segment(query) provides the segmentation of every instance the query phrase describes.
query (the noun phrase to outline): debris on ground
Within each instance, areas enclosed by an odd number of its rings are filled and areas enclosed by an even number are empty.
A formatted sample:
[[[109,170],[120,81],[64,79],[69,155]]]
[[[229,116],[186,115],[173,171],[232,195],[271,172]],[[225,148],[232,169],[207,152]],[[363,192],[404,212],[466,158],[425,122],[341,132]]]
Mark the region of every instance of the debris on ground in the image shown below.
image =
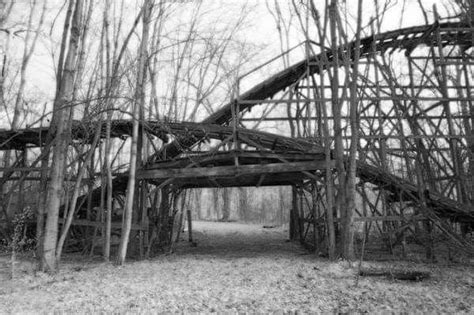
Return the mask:
[[[405,270],[430,272],[430,277],[420,281],[383,281],[377,277],[358,277],[358,266],[344,261],[331,262],[314,254],[300,255],[307,252],[296,242],[286,242],[288,230],[280,227],[269,230],[262,229],[262,225],[249,225],[234,223],[198,222],[193,222],[195,241],[199,243],[199,247],[190,247],[186,238],[177,245],[173,254],[161,255],[140,261],[128,261],[123,267],[102,262],[100,256],[92,259],[87,257],[66,255],[59,272],[54,275],[33,272],[25,273],[15,281],[4,280],[0,282],[0,313],[185,313],[194,312],[297,313],[467,313],[474,313],[474,271],[472,266],[459,264],[446,266],[404,261],[363,262],[360,270]]]

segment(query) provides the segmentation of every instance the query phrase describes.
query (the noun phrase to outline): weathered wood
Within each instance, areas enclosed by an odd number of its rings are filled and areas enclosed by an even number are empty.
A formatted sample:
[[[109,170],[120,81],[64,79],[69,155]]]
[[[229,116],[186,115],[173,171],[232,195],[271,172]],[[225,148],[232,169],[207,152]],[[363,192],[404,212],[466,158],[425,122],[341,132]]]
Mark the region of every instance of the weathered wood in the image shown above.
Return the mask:
[[[290,210],[289,234],[289,240],[294,240],[298,238],[298,218],[299,220],[298,213],[298,207],[297,194],[296,187],[292,185],[292,207]]]
[[[147,169],[178,168],[188,167],[192,163],[199,166],[206,166],[210,165],[215,166],[230,165],[234,165],[234,158],[236,154],[240,164],[246,165],[251,164],[275,163],[283,160],[290,162],[323,160],[325,155],[318,153],[310,153],[300,152],[296,153],[288,152],[280,152],[276,153],[268,151],[254,151],[231,151],[215,152],[211,153],[207,152],[191,152],[184,157],[178,158],[172,160],[158,161],[147,167]]]
[[[262,165],[249,165],[229,166],[207,167],[176,169],[164,169],[142,170],[138,171],[137,178],[142,179],[189,178],[204,177],[218,177],[231,176],[236,177],[246,175],[258,175],[270,173],[282,173],[308,171],[324,169],[326,165],[324,161],[312,161],[310,162],[300,162],[278,163],[274,163]]]
[[[323,53],[301,61],[282,71],[257,85],[239,97],[239,111],[244,111],[270,98],[280,91],[295,83],[309,70],[309,75],[320,72],[331,65],[327,62],[320,62],[336,59],[332,52],[325,50]],[[434,25],[425,25],[423,26],[411,27],[373,35],[364,38],[360,40],[360,56],[365,57],[373,53],[374,50],[383,52],[390,48],[397,49],[413,49],[417,46],[424,44],[431,45],[439,40],[435,35],[430,32]],[[441,42],[445,45],[453,44],[457,45],[470,44],[471,32],[461,28],[468,25],[459,22],[439,23],[441,35]],[[201,122],[205,124],[228,124],[232,117],[232,108],[236,106],[236,102],[233,100]],[[166,146],[166,149],[156,155],[155,159],[163,159],[164,156],[175,156],[182,152],[182,148],[186,148],[196,143],[194,139],[180,138]],[[350,42],[346,45],[342,45],[336,49],[341,55],[354,56],[355,42]],[[259,103],[251,104],[242,104],[249,100],[260,100]],[[407,39],[406,35],[412,36]],[[403,40],[400,40],[401,36],[403,36]]]
[[[256,187],[256,185],[262,177],[258,173],[257,175],[247,175],[236,177],[231,176],[221,177],[211,177],[189,178],[164,179],[158,180],[147,180],[156,185],[171,184],[176,187],[184,189],[191,188],[211,188],[234,187]],[[299,172],[295,172],[291,173],[283,173],[265,174],[263,180],[260,184],[260,187],[271,186],[289,186],[300,183],[308,178],[303,173]]]
[[[188,238],[189,242],[193,243],[192,228],[192,217],[191,210],[188,209],[187,211],[187,215],[188,231]]]
[[[398,216],[394,215],[392,216],[375,216],[359,217],[355,217],[354,220],[356,222],[375,222],[379,221],[396,222],[408,222],[421,221],[426,220],[426,218],[422,216],[414,216],[410,217]],[[315,223],[315,220],[311,218],[312,219],[303,218],[302,220],[306,223],[313,224]],[[318,219],[317,221],[316,219],[316,224],[322,224],[324,223],[324,219]],[[334,219],[334,222],[340,222],[340,219]]]
[[[203,124],[185,123],[144,122],[144,128],[148,133],[165,140],[170,133],[178,140],[166,146],[165,150],[153,156],[148,161],[153,162],[165,157],[175,157],[184,150],[204,139],[224,139],[232,134],[232,128],[217,125],[227,123],[231,117],[231,106],[236,106],[233,101],[203,121]],[[461,23],[441,23],[439,27],[441,38],[431,32],[433,25],[414,27],[375,35],[362,39],[360,47],[361,55],[365,57],[375,52],[398,48],[410,50],[419,45],[424,44],[438,45],[441,41],[443,45],[470,45],[471,32]],[[243,101],[267,99],[296,82],[309,69],[311,74],[321,72],[330,66],[332,60],[340,58],[329,51],[300,62],[261,83],[239,97]],[[240,139],[244,144],[246,139],[276,153],[283,151],[325,153],[324,147],[315,142],[299,139],[291,139],[271,134],[242,129],[236,129]],[[360,163],[356,172],[361,180],[369,182],[395,194],[399,194],[403,201],[417,201],[416,188],[410,182],[369,165]],[[0,149],[15,148],[20,149],[26,146],[44,146],[43,139],[47,138],[48,128],[37,128],[17,131],[0,131]],[[427,203],[439,216],[449,218],[454,221],[469,222],[474,221],[474,216],[467,213],[470,209],[460,204],[434,193],[429,193]],[[92,139],[91,126],[75,122],[72,127],[72,138],[88,143]],[[127,137],[131,135],[132,121],[119,120],[112,123],[111,137]],[[125,192],[127,176],[118,174],[113,182],[114,193],[119,194]],[[292,182],[272,174],[264,179],[262,185],[269,185],[272,179],[276,185]],[[341,55],[353,55],[354,42],[340,47]],[[236,185],[249,185],[254,178],[243,177],[235,180]],[[206,184],[205,179],[185,182],[178,178],[181,183],[189,186]],[[98,191],[94,190],[91,195],[91,204],[100,200]],[[240,104],[240,112],[250,108],[254,104]],[[291,173],[293,183],[302,177],[296,173]],[[231,185],[233,181],[225,179],[227,185]]]
[[[71,225],[74,226],[80,226],[95,227],[100,228],[104,227],[102,222],[86,220],[84,219],[77,219],[72,221]],[[142,226],[138,224],[132,224],[131,230],[149,231],[147,226]],[[112,222],[110,226],[114,229],[121,229],[122,227],[122,223],[120,222]],[[64,219],[59,219],[59,224],[64,224]]]

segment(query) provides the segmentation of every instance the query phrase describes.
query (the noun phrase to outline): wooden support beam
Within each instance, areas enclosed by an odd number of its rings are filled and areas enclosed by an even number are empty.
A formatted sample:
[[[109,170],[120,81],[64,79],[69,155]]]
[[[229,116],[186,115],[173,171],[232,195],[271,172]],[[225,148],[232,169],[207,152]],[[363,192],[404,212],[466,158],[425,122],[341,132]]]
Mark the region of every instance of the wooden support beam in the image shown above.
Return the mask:
[[[73,221],[71,225],[74,226],[82,226],[95,227],[99,228],[103,227],[103,223],[102,222],[86,220],[84,219],[77,219]],[[148,227],[139,225],[137,224],[132,224],[131,230],[139,230],[143,231],[148,230]],[[120,222],[112,222],[112,228],[117,229],[121,229],[122,227],[122,223]],[[59,223],[62,224],[64,223],[64,219],[59,219]]]
[[[11,166],[13,167],[0,167],[0,172],[6,172],[4,171],[13,172],[19,172],[26,171],[30,172],[37,171],[47,170],[50,168],[48,167],[29,167],[27,166],[17,167]]]
[[[359,217],[355,217],[354,220],[356,222],[410,222],[423,221],[428,219],[422,215],[408,216],[402,216],[392,215],[390,216],[377,216]],[[307,223],[311,224],[315,224],[315,221],[313,218],[302,218],[301,220]],[[323,224],[325,221],[325,219],[317,219],[316,224]],[[338,219],[334,219],[335,222],[341,222],[340,218],[336,218]]]
[[[193,243],[192,228],[192,217],[191,210],[188,209],[187,211],[187,215],[188,231],[188,238],[189,242]]]
[[[459,101],[469,101],[471,98],[461,97],[450,97],[428,96],[421,96],[415,97],[403,95],[394,95],[392,96],[382,96],[378,97],[372,96],[368,96],[360,97],[358,101],[391,101],[395,100],[400,101],[434,101],[438,102]],[[289,104],[296,103],[296,100],[286,99],[272,99],[260,100],[254,99],[256,100],[246,100],[240,102],[246,105],[269,104]],[[330,98],[313,98],[309,99],[305,99],[304,102],[330,102],[333,100]],[[351,99],[348,97],[341,97],[340,100],[343,101],[348,101]]]
[[[326,161],[313,161],[309,162],[300,162],[278,163],[274,163],[263,165],[251,165],[229,166],[207,167],[180,169],[163,169],[143,170],[137,171],[137,179],[155,179],[178,178],[214,177],[226,177],[231,176],[235,177],[239,176],[250,175],[274,173],[285,173],[318,170],[325,169],[326,165]]]
[[[381,118],[385,120],[391,119],[396,120],[405,120],[409,119],[426,120],[445,120],[449,118],[447,116],[439,115],[434,115],[412,116],[406,116],[386,115],[383,114],[379,115],[361,115],[357,118],[360,120],[377,120]],[[239,120],[243,122],[248,121],[254,122],[255,121],[284,121],[289,120],[288,116],[273,116],[271,117],[248,117],[242,118]],[[470,118],[472,115],[452,115],[451,119],[461,119]],[[322,117],[316,116],[312,115],[314,116],[301,117],[297,118],[304,121],[317,119]],[[349,121],[350,116],[344,115],[340,117]],[[334,119],[333,115],[326,118],[332,120]]]

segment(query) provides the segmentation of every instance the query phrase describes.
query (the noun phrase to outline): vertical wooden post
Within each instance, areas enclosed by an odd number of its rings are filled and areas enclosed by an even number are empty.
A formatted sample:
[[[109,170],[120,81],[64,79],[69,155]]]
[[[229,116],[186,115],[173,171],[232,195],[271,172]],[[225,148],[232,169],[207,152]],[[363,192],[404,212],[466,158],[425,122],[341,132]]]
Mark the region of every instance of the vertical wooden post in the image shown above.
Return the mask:
[[[297,196],[299,204],[298,207],[298,221],[297,219],[299,236],[300,243],[302,243],[305,241],[305,237],[304,230],[305,230],[304,226],[305,222],[303,220],[305,217],[304,212],[304,208],[303,197],[304,199],[303,192],[304,194],[302,187],[299,188],[301,189],[297,189]]]
[[[111,238],[112,224],[113,200],[113,184],[111,168],[110,161],[110,146],[111,148],[110,139],[110,129],[109,129],[107,134],[109,138],[106,141],[105,163],[106,173],[106,207],[107,211],[105,221],[105,227],[104,244],[103,253],[105,261],[109,261],[110,257]],[[106,128],[110,128],[110,124],[110,120],[109,119]],[[92,191],[92,188],[89,189]],[[92,186],[92,180],[91,183]],[[91,194],[88,195],[91,196]]]
[[[240,148],[237,129],[239,125],[240,106],[239,101],[239,92],[240,80],[241,79],[237,78],[234,89],[234,104],[231,108],[232,117],[233,139],[233,148],[236,152],[240,150]],[[239,166],[238,156],[234,151],[234,162],[235,166]]]
[[[465,107],[465,113],[463,112],[466,116],[470,113],[471,118],[464,118],[465,131],[468,136],[467,139],[468,150],[467,151],[469,164],[468,169],[467,192],[467,202],[474,206],[474,101],[471,100],[474,98],[474,92],[471,88],[471,75],[467,65],[469,61],[463,53],[462,59],[463,61],[463,68],[462,70],[464,77],[466,89],[466,96],[470,97],[470,100],[466,102]],[[474,25],[471,24],[471,28],[474,29]],[[474,11],[474,7],[470,9]]]
[[[313,241],[315,245],[315,251],[318,252],[320,240],[319,237],[318,220],[319,216],[317,204],[318,204],[318,195],[319,191],[317,187],[317,183],[316,180],[313,180],[313,188],[311,192],[312,198],[312,205],[313,223],[312,221],[314,234],[313,237]]]
[[[148,227],[149,239],[147,242],[147,247],[146,258],[150,257],[152,247],[155,240],[159,240],[160,230],[161,232],[160,224],[160,220],[161,214],[160,210],[161,200],[161,189],[155,189],[153,193],[154,194],[151,206],[152,210],[150,214]]]
[[[290,211],[290,227],[289,231],[290,235],[290,240],[295,240],[298,234],[298,212],[299,214],[298,208],[298,204],[296,187],[293,184],[292,189],[292,207]]]
[[[335,259],[336,255],[336,241],[334,221],[334,185],[331,164],[332,157],[331,148],[331,140],[330,125],[328,115],[328,107],[324,101],[320,101],[320,106],[322,117],[321,121],[322,125],[322,132],[324,140],[325,158],[325,174],[326,206],[326,211],[325,215],[326,219],[327,240],[328,254],[330,260]],[[325,98],[325,81],[324,71],[319,71],[319,84],[320,88],[319,93],[321,100]],[[329,61],[326,53],[323,53],[321,58],[317,59],[319,68],[322,69],[329,67]],[[320,44],[324,48],[325,36],[321,31],[323,29],[318,16],[316,21],[319,32]],[[331,79],[331,73],[328,71],[329,78]]]
[[[87,215],[91,216],[94,208],[96,212],[95,220],[97,224],[91,228],[92,237],[91,242],[91,248],[89,254],[91,256],[93,256],[95,248],[97,245],[97,235],[100,230],[102,236],[105,234],[105,228],[103,225],[104,222],[103,217],[104,211],[103,211],[105,203],[105,190],[107,186],[103,185],[104,181],[104,176],[101,176],[101,182],[102,182],[100,194],[100,203],[98,208],[95,207],[89,210],[92,211]],[[98,160],[102,162],[103,151],[102,146],[99,146],[98,156]],[[94,162],[93,158],[96,156],[92,156],[91,161],[91,166],[92,170],[91,173],[94,173]],[[85,227],[86,232],[88,229],[88,227]],[[104,241],[105,243],[105,238]]]
[[[463,171],[459,163],[459,156],[457,140],[451,136],[455,136],[455,132],[450,105],[450,102],[447,100],[442,102],[446,117],[447,118],[449,138],[446,140],[448,141],[451,153],[453,166],[453,178],[456,189],[456,196],[457,200],[462,201],[465,194],[463,191],[462,176]],[[448,79],[445,59],[441,39],[440,29],[438,25],[436,28],[436,34],[438,49],[438,56],[440,63],[436,62],[435,58],[436,58],[433,47],[432,50],[433,64],[435,68],[435,73],[437,73],[436,67],[439,64],[440,70],[440,75],[438,75],[438,80],[440,84],[440,89],[442,97],[446,99],[449,98],[449,94],[447,84]],[[439,22],[439,16],[437,11],[436,4],[434,4],[433,9],[436,21]]]
[[[367,200],[366,198],[362,198],[362,203],[363,217],[366,218],[368,217]],[[364,232],[363,230],[364,236],[364,241],[367,242],[371,225],[367,226],[367,224],[364,224]],[[366,186],[365,188],[365,184],[362,184],[362,187],[360,188],[365,196],[366,193],[365,192]]]
[[[18,209],[20,212],[20,214],[23,210],[24,206],[24,188],[25,184],[23,179],[20,179],[19,187],[18,202]],[[21,156],[22,161],[21,166],[25,168],[27,167],[27,161],[28,157],[27,153],[27,149],[26,148],[22,150],[22,158]],[[24,171],[20,172],[20,177],[23,177]]]
[[[37,205],[37,218],[36,235],[37,243],[36,254],[38,258],[38,263],[41,264],[41,258],[43,254],[43,245],[45,223],[46,209],[46,191],[48,179],[49,158],[48,160],[49,153],[45,155],[41,160],[41,167],[39,187],[40,194],[38,194]],[[44,155],[44,147],[40,153]],[[8,216],[5,217],[8,223],[9,219]]]
[[[167,236],[170,230],[168,224],[170,208],[170,190],[171,190],[169,186],[166,186],[161,189],[161,198],[159,208],[159,216],[157,234],[158,244],[164,241],[163,237]]]
[[[139,232],[139,245],[140,257],[143,258],[145,254],[145,248],[147,247],[148,237],[148,233],[147,200],[147,186],[145,181],[141,181],[139,185],[139,200],[138,202],[140,211],[139,216],[139,224],[140,228]]]
[[[188,209],[187,212],[188,234],[188,238],[189,242],[193,243],[192,228],[192,214],[190,209]]]

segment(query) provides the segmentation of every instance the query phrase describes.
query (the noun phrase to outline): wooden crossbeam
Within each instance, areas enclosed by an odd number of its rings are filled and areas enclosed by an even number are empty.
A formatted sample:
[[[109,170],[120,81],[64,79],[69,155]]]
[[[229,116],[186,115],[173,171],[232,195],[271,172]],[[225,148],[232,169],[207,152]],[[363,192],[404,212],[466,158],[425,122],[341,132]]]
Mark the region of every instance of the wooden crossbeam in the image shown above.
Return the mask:
[[[293,173],[281,173],[265,174],[265,176],[259,175],[248,175],[236,177],[216,177],[206,178],[202,177],[198,178],[181,178],[164,180],[166,179],[159,179],[147,180],[152,184],[159,186],[164,182],[172,183],[174,187],[178,187],[183,189],[196,188],[211,188],[234,187],[257,187],[258,181],[263,178],[263,180],[258,187],[274,186],[284,186],[301,185],[304,180],[307,179],[303,172],[295,172]]]
[[[249,165],[229,166],[207,167],[176,169],[165,169],[139,170],[137,173],[137,179],[156,179],[179,178],[212,177],[235,177],[247,175],[252,175],[278,173],[289,173],[294,172],[318,170],[326,168],[326,161],[312,161],[310,162],[300,162],[278,163],[274,163],[263,165]],[[331,167],[334,167],[334,162],[331,162]]]
[[[72,221],[72,225],[75,226],[79,226],[98,227],[103,227],[104,223],[100,222],[82,219],[77,219]],[[149,229],[145,226],[142,226],[138,224],[132,224],[131,230],[145,230]],[[121,229],[122,227],[122,223],[120,222],[112,222],[112,228],[115,229]],[[64,223],[64,219],[59,219],[59,223],[62,224]]]
[[[421,215],[411,216],[400,216],[394,215],[392,216],[377,216],[355,217],[354,220],[356,222],[380,222],[378,221],[385,222],[415,222],[420,221],[427,220],[427,218]],[[315,220],[312,218],[308,219],[304,218],[299,219],[305,222],[305,223],[314,224]],[[323,219],[317,219],[315,224],[321,224],[326,221]],[[335,218],[333,222],[341,222],[341,218]]]
[[[195,162],[205,166],[209,165],[218,166],[231,165],[236,154],[241,164],[256,164],[265,161],[269,163],[274,162],[280,162],[282,158],[290,162],[320,160],[324,159],[324,155],[319,153],[312,154],[300,153],[293,153],[283,152],[275,153],[268,151],[224,151],[212,153],[206,152],[199,152],[199,154],[193,154],[197,152],[193,151],[192,150],[191,155],[168,161],[157,161],[146,168],[149,169],[178,168],[187,167],[191,162]]]

